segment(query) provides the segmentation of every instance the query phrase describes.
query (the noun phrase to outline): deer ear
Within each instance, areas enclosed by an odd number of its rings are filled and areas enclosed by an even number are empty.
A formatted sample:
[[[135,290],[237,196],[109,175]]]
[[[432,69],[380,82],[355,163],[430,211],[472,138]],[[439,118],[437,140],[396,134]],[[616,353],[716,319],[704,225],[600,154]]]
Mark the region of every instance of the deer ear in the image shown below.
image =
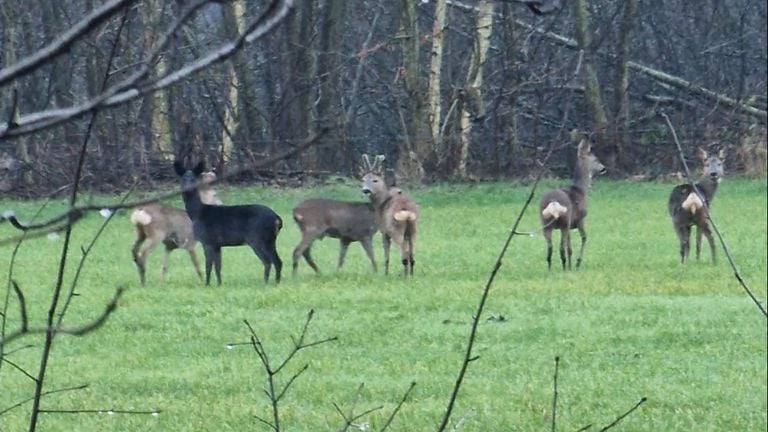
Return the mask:
[[[186,170],[183,165],[183,163],[179,160],[175,160],[173,164],[174,169],[178,176],[182,176],[186,171]]]
[[[591,151],[591,146],[587,140],[586,139],[582,139],[579,143],[577,152],[577,156],[580,158],[586,158],[589,154]]]
[[[363,154],[362,157],[362,165],[361,167],[362,171],[368,171],[371,169],[371,165],[369,157],[367,154]]]
[[[195,177],[199,177],[204,171],[205,169],[205,165],[202,161],[198,163],[192,170],[195,176]]]
[[[726,156],[725,149],[721,149],[718,154],[719,159],[722,161],[724,161]]]
[[[697,152],[698,157],[703,161],[707,159],[708,157],[708,152],[702,148],[700,147],[698,147]]]

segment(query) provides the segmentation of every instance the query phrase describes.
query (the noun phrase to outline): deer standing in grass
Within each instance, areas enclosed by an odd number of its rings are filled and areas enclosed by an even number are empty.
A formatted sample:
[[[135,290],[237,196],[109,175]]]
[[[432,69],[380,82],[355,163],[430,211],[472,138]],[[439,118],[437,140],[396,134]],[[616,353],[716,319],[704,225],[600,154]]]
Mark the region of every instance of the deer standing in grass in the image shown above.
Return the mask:
[[[690,232],[693,225],[697,226],[696,243],[696,260],[700,258],[702,235],[706,236],[711,249],[712,263],[716,264],[716,249],[708,221],[709,207],[724,173],[724,164],[725,154],[722,149],[717,155],[709,155],[705,150],[698,148],[698,156],[702,164],[702,175],[695,186],[702,196],[698,195],[691,184],[685,184],[674,187],[668,199],[668,210],[673,222],[673,225],[679,241],[681,262],[684,264],[688,258],[690,249]]]
[[[132,248],[133,259],[138,269],[141,285],[145,285],[146,261],[150,252],[162,242],[165,248],[161,268],[162,277],[164,281],[167,274],[169,256],[172,251],[178,249],[183,249],[188,252],[197,275],[202,281],[202,275],[195,251],[196,241],[192,227],[192,223],[185,210],[158,203],[154,203],[135,208],[130,217],[130,221],[134,225],[136,232],[136,239]],[[201,200],[207,204],[221,205],[221,201],[215,197],[215,191],[206,183],[215,180],[215,174],[211,172],[202,173],[202,177],[206,182],[205,186],[201,186]]]
[[[604,166],[591,151],[591,145],[585,139],[578,144],[577,159],[573,179],[573,183],[570,187],[551,190],[547,192],[542,196],[539,207],[543,234],[547,244],[547,260],[548,268],[551,269],[552,259],[552,231],[557,228],[561,231],[560,254],[563,269],[571,269],[572,250],[569,230],[578,229],[581,239],[581,244],[576,263],[576,268],[580,267],[587,238],[584,224],[584,220],[587,214],[587,195],[591,185],[591,180],[594,173],[602,174],[607,170]]]
[[[225,206],[203,204],[197,191],[204,168],[202,161],[191,169],[187,169],[177,160],[173,166],[181,181],[182,195],[186,211],[192,222],[194,235],[203,245],[206,263],[206,285],[210,285],[210,272],[214,266],[218,285],[221,285],[221,247],[248,245],[264,265],[264,280],[268,283],[271,267],[275,266],[275,280],[279,283],[281,276],[282,262],[276,250],[276,238],[282,226],[282,219],[270,208],[260,204]]]
[[[389,188],[385,182],[382,163],[386,158],[382,155],[377,155],[372,165],[368,156],[364,154],[362,169],[362,192],[368,196],[373,206],[377,223],[382,234],[385,264],[385,274],[388,274],[389,266],[389,255],[391,242],[395,242],[401,253],[404,276],[412,276],[414,265],[414,248],[417,232],[417,223],[419,216],[419,210],[414,201],[397,188]]]
[[[316,273],[320,271],[311,256],[311,244],[318,239],[322,239],[326,236],[339,239],[340,247],[337,270],[342,268],[349,244],[356,241],[360,242],[370,260],[374,273],[377,269],[372,246],[372,238],[378,230],[373,207],[370,203],[345,201],[326,199],[310,198],[299,203],[293,210],[293,217],[300,229],[302,237],[299,243],[293,251],[293,274],[296,274],[300,257],[303,256],[307,263]]]

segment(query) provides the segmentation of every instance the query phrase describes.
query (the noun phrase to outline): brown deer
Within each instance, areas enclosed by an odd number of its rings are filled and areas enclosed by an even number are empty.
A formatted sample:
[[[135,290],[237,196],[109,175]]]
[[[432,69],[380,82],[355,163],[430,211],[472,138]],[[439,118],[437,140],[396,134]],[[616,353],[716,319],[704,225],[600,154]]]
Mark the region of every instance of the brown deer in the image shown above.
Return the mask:
[[[673,226],[679,240],[681,263],[685,263],[689,255],[690,247],[689,243],[691,228],[694,224],[697,228],[696,245],[696,260],[700,259],[702,235],[706,236],[711,249],[712,263],[716,264],[716,249],[708,221],[709,207],[724,173],[725,151],[721,150],[717,155],[709,155],[705,150],[698,148],[698,156],[702,163],[702,176],[695,185],[695,190],[692,184],[684,184],[674,187],[668,199],[668,210],[673,222]],[[697,190],[702,195],[697,194]]]
[[[563,269],[571,269],[571,262],[572,252],[570,236],[570,230],[578,229],[581,239],[581,244],[576,263],[576,268],[580,267],[587,238],[584,224],[584,220],[587,214],[587,194],[590,188],[592,175],[596,173],[603,174],[607,170],[604,166],[591,151],[591,144],[583,140],[578,144],[576,165],[573,177],[573,183],[570,187],[551,190],[547,192],[542,196],[539,207],[542,229],[547,245],[547,260],[548,268],[551,269],[552,247],[552,231],[557,228],[561,230],[560,256]]]
[[[165,248],[161,268],[162,277],[164,281],[167,274],[169,256],[172,251],[178,249],[185,249],[188,253],[198,277],[202,280],[202,275],[195,251],[196,242],[193,232],[192,223],[185,210],[158,203],[154,203],[135,208],[130,217],[131,223],[135,226],[136,238],[132,248],[132,255],[139,272],[141,284],[145,285],[146,261],[149,253],[162,242]],[[221,201],[215,196],[215,192],[210,186],[206,184],[204,194],[201,190],[201,200],[208,204],[220,205]],[[206,171],[202,176],[208,184],[215,179],[215,173]]]
[[[386,158],[382,155],[377,155],[372,165],[368,156],[364,153],[362,169],[362,192],[368,196],[373,206],[377,223],[382,234],[385,264],[385,274],[388,274],[390,245],[393,240],[401,252],[404,276],[412,276],[414,265],[414,248],[417,232],[417,223],[419,216],[419,209],[413,200],[406,195],[398,188],[389,188],[385,181],[382,163]]]
[[[360,242],[370,260],[374,273],[377,269],[372,246],[372,239],[378,229],[372,203],[342,201],[329,199],[310,198],[301,202],[293,209],[293,216],[303,236],[293,252],[293,274],[296,274],[299,260],[302,254],[308,265],[316,272],[320,271],[311,256],[310,250],[313,242],[326,236],[339,239],[340,247],[337,270],[342,268],[349,244],[356,241]]]

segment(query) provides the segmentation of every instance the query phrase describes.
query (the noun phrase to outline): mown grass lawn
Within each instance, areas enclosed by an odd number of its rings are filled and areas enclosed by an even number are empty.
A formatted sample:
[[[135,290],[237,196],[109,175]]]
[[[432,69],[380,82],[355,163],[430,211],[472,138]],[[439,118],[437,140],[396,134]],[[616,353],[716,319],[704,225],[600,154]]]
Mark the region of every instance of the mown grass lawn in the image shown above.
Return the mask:
[[[282,426],[289,431],[337,431],[344,422],[332,404],[358,412],[384,406],[359,421],[378,431],[412,381],[418,383],[390,428],[399,431],[435,431],[455,381],[480,293],[511,225],[528,194],[528,186],[516,184],[442,185],[411,190],[422,210],[414,280],[372,273],[360,245],[351,245],[344,270],[334,271],[339,242],[329,239],[316,243],[312,253],[324,273],[316,276],[302,261],[297,278],[290,275],[291,252],[300,237],[289,211],[300,199],[311,196],[361,199],[356,182],[308,190],[222,188],[219,194],[226,203],[263,202],[274,207],[287,223],[277,242],[285,264],[283,284],[264,286],[261,265],[247,247],[224,250],[222,287],[202,287],[183,252],[172,254],[168,282],[159,280],[159,249],[149,258],[147,286],[141,287],[129,253],[134,234],[126,213],[117,214],[86,262],[66,324],[74,327],[98,315],[118,286],[129,287],[117,310],[104,327],[82,338],[61,336],[54,346],[45,383],[48,390],[88,384],[87,389],[44,397],[44,409],[89,409],[162,410],[161,415],[43,414],[39,431],[225,431],[268,430],[253,416],[270,417],[263,370],[252,347],[226,345],[249,340],[244,318],[253,325],[275,363],[285,356],[311,308],[315,313],[308,340],[338,337],[338,341],[301,351],[278,379],[282,383],[307,363],[309,369],[297,379],[280,405]],[[546,271],[542,236],[514,238],[482,316],[476,350],[479,359],[471,365],[452,418],[462,431],[542,431],[550,428],[554,358],[560,356],[558,430],[569,431],[591,424],[596,431],[646,396],[649,400],[615,428],[627,431],[766,431],[767,322],[736,282],[719,246],[719,264],[711,266],[706,243],[701,263],[678,264],[678,246],[665,206],[671,184],[599,181],[593,187],[587,224],[589,239],[582,268],[576,272]],[[713,214],[745,279],[761,300],[766,298],[767,193],[765,180],[725,179],[714,201]],[[63,240],[42,238],[22,244],[12,274],[26,294],[31,324],[44,322]],[[6,362],[0,370],[0,410],[32,395],[33,382]],[[103,219],[94,213],[77,226],[66,279],[69,284],[81,252]],[[36,373],[43,338],[36,336],[14,342],[8,349],[34,345],[6,357],[15,364]],[[26,430],[30,404],[0,415],[0,431]],[[12,208],[27,221],[40,204],[2,201],[1,209]],[[7,280],[12,246],[0,246],[0,277]],[[539,222],[533,206],[523,219],[523,229],[536,230]],[[17,303],[11,299],[7,326],[18,328]],[[0,239],[16,234],[7,224],[1,224]],[[44,213],[49,216],[64,205],[53,202]],[[377,237],[377,261],[383,262]]]

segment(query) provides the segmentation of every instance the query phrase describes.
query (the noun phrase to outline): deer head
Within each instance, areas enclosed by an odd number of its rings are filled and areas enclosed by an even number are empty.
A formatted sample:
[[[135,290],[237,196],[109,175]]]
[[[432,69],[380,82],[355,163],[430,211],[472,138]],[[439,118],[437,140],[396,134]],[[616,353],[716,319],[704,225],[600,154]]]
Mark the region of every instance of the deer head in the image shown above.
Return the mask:
[[[698,156],[702,163],[702,168],[703,176],[717,182],[719,182],[724,174],[724,168],[725,152],[724,150],[720,150],[717,155],[709,155],[707,151],[701,148],[698,148]]]

